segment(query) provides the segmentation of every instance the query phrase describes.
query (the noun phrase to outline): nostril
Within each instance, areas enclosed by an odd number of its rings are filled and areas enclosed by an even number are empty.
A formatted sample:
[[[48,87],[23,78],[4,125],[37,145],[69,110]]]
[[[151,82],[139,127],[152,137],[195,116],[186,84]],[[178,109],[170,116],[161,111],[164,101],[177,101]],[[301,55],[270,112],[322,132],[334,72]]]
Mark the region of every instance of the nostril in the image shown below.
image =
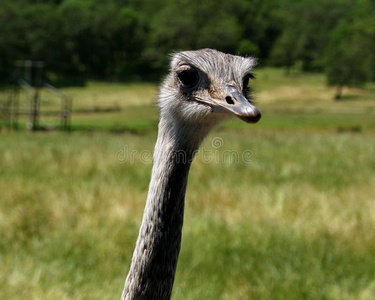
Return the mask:
[[[233,105],[234,103],[233,99],[229,96],[228,95],[225,99],[228,104]]]

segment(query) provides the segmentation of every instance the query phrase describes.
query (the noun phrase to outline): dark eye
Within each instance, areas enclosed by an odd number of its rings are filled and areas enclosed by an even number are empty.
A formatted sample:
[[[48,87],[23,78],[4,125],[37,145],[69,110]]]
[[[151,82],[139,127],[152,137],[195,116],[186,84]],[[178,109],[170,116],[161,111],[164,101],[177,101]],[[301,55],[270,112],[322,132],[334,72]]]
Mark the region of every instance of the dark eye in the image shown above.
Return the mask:
[[[248,87],[249,81],[250,79],[254,79],[256,77],[253,74],[249,73],[245,75],[243,79],[243,89],[246,89]]]
[[[199,78],[198,73],[195,69],[191,68],[193,69],[188,69],[178,72],[177,75],[181,83],[186,87],[191,87],[195,86],[198,82]]]
[[[256,77],[253,74],[249,73],[247,74],[243,77],[242,89],[243,87],[243,94],[247,97],[249,97],[250,89],[248,85],[249,85],[249,81],[250,79],[254,79]]]

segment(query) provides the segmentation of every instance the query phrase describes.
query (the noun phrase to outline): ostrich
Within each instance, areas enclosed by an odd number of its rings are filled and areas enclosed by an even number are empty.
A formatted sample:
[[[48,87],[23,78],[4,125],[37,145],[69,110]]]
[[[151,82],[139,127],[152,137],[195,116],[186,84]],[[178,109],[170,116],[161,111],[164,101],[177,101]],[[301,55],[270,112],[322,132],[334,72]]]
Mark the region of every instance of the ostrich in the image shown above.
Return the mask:
[[[256,63],[255,58],[235,56],[210,49],[179,52],[173,54],[170,65],[170,72],[160,87],[159,98],[160,121],[158,127],[158,135],[154,151],[151,179],[143,217],[130,268],[125,284],[121,299],[170,299],[181,242],[181,233],[183,222],[185,193],[189,169],[195,153],[203,139],[215,125],[233,115],[249,123],[255,123],[260,119],[261,115],[258,109],[251,103],[248,88],[248,81],[254,76],[249,72]]]

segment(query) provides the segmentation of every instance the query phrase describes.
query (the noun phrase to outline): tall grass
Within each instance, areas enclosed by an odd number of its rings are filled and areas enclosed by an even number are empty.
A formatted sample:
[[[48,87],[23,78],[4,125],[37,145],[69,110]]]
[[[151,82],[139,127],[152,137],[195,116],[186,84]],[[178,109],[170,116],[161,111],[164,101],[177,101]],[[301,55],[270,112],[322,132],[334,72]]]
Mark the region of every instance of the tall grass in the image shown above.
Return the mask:
[[[236,131],[225,129],[215,132],[207,139],[202,150],[219,156],[227,150],[252,151],[251,161],[208,160],[199,153],[191,171],[186,202],[187,208],[181,257],[178,267],[174,299],[367,299],[375,295],[374,247],[375,206],[375,159],[373,155],[375,143],[372,135],[347,133],[298,133],[281,132],[276,135],[264,130]],[[0,283],[0,299],[18,299],[26,297],[33,299],[112,299],[119,296],[132,253],[145,200],[151,163],[139,154],[143,151],[152,151],[154,135],[138,136],[130,134],[118,135],[95,133],[90,135],[54,133],[45,134],[11,133],[2,136],[0,235],[1,262]],[[211,143],[219,135],[225,143],[219,149]],[[127,159],[119,159],[118,152],[128,150]],[[131,162],[129,153],[135,153]]]
[[[302,105],[299,99],[259,103],[264,114],[260,124],[250,126],[235,120],[214,130],[201,147],[191,169],[187,191],[183,242],[172,299],[371,299],[375,297],[375,148],[373,112],[374,102],[363,98],[338,103],[328,100],[319,100],[321,113]],[[128,270],[145,202],[151,167],[151,155],[156,137],[155,125],[157,117],[156,111],[147,105],[137,107],[131,104],[127,110],[98,117],[96,128],[112,129],[111,116],[114,123],[124,121],[130,129],[144,128],[135,135],[131,129],[118,135],[104,130],[42,133],[16,132],[2,132],[0,139],[0,299],[118,299]],[[322,89],[318,77],[311,77],[309,83],[279,80],[285,85],[312,90],[317,86]],[[336,108],[342,107],[362,110],[354,114]],[[272,71],[268,77],[276,83],[269,89],[279,90]],[[92,124],[90,120],[79,116],[77,122]],[[143,118],[148,126],[136,123]]]

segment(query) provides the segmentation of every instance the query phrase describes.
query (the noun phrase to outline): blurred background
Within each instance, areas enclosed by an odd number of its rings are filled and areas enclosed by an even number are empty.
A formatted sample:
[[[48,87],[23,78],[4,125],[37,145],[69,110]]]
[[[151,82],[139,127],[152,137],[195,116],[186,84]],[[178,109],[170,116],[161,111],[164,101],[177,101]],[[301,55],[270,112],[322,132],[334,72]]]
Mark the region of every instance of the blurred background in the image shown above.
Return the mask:
[[[156,102],[158,85],[168,70],[169,54],[174,51],[211,47],[229,53],[257,57],[259,64],[254,70],[256,78],[249,83],[254,99],[262,114],[260,122],[251,126],[235,118],[217,127],[205,141],[192,166],[187,190],[183,242],[172,299],[375,299],[375,3],[371,0],[238,0],[224,1],[66,0],[60,1],[0,0],[0,299],[119,299],[130,262],[143,212],[151,170],[151,156],[156,138],[158,117]],[[236,157],[227,157],[224,153],[236,153]]]
[[[14,63],[18,60],[44,61],[48,71],[46,75],[51,84],[78,83],[88,79],[109,80],[158,80],[166,69],[168,59],[167,52],[186,49],[213,48],[226,52],[243,55],[253,55],[259,58],[261,66],[276,66],[285,68],[287,74],[296,68],[304,71],[325,72],[328,83],[337,85],[358,84],[374,80],[375,26],[373,0],[290,1],[272,0],[268,1],[246,0],[220,1],[162,1],[154,2],[139,0],[78,1],[74,0],[54,1],[2,0],[0,8],[0,82],[5,83],[14,69]]]

